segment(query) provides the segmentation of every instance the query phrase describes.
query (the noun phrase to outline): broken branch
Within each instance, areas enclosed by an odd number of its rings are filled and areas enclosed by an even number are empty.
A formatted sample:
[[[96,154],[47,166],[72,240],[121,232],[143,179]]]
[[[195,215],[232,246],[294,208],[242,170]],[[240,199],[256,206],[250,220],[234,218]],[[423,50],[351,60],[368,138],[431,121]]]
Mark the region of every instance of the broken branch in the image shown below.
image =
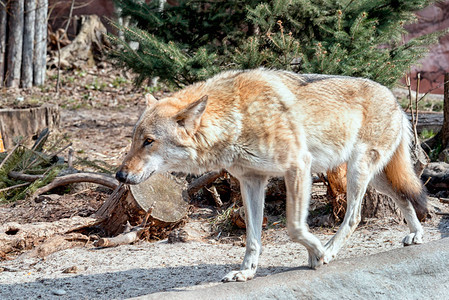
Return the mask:
[[[188,188],[188,192],[189,196],[193,195],[205,186],[206,186],[214,181],[218,178],[225,174],[225,171],[221,171],[219,172],[209,172],[201,176],[195,180],[191,182]]]
[[[114,189],[118,186],[118,181],[114,178],[108,175],[103,174],[91,173],[74,173],[76,174],[71,174],[55,178],[52,182],[45,186],[36,190],[32,197],[33,199],[41,194],[51,190],[52,189],[57,187],[75,183],[85,182],[89,182],[103,185],[109,188]]]
[[[100,247],[112,247],[126,244],[130,244],[140,239],[141,235],[147,228],[147,223],[153,209],[153,207],[151,207],[145,216],[142,222],[139,226],[131,227],[128,221],[127,223],[125,232],[115,237],[109,238],[102,238],[95,242],[93,246]]]
[[[139,240],[140,236],[144,229],[144,228],[138,226],[136,227],[135,227],[129,232],[110,238],[102,238],[95,242],[93,246],[100,247],[112,247],[120,245],[129,244],[130,244],[138,240]]]

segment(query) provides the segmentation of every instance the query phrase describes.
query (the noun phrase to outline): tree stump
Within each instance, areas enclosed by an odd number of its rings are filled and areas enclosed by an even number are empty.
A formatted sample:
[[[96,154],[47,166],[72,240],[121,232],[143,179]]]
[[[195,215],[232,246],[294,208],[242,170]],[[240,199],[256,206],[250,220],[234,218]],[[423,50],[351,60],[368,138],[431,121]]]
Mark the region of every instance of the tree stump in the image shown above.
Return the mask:
[[[378,192],[374,188],[368,187],[364,198],[362,204],[362,223],[368,218],[389,218],[391,217],[397,219],[400,223],[404,219],[401,211],[392,198]]]
[[[18,137],[31,137],[36,135],[45,128],[53,129],[59,127],[60,121],[59,106],[43,106],[41,107],[25,108],[21,109],[9,108],[0,109],[0,129],[5,148],[10,150],[14,145],[14,139]]]
[[[186,216],[189,208],[186,182],[168,174],[159,174],[151,177],[146,181],[136,185],[129,186],[121,184],[97,212],[97,216],[101,218],[105,218],[101,226],[105,231],[106,235],[113,236],[123,233],[126,229],[127,224],[134,226],[138,226],[145,222],[148,227],[144,234],[148,239],[162,239],[167,237],[171,229],[179,225]]]
[[[331,200],[332,204],[332,210],[336,221],[340,221],[343,220],[346,212],[347,202],[346,198],[347,188],[347,181],[346,177],[347,173],[347,164],[343,164],[333,170],[327,172],[328,182],[328,196]],[[369,187],[366,192],[362,205],[361,217],[363,222],[366,218],[374,218],[397,217],[400,221],[403,218],[401,213],[394,200],[387,196],[379,193],[375,190]]]
[[[79,22],[81,23],[81,28],[75,39],[68,45],[62,48],[60,52],[60,61],[56,50],[51,53],[51,58],[48,64],[50,66],[58,66],[60,62],[61,68],[81,68],[86,66],[91,66],[95,65],[95,60],[101,60],[102,58],[104,46],[107,44],[106,35],[107,31],[105,27],[98,16],[94,15],[80,16]]]

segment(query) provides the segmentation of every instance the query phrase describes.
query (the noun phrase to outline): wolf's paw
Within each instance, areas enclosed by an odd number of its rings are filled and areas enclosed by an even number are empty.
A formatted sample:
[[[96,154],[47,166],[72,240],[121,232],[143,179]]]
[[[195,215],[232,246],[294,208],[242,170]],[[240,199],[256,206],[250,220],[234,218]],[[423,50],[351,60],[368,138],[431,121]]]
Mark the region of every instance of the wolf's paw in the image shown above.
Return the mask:
[[[402,242],[404,246],[407,246],[415,244],[421,244],[422,242],[422,232],[415,232],[409,234],[404,238]]]
[[[309,267],[313,269],[317,269],[319,267],[324,264],[324,255],[321,255],[319,256],[312,253],[309,253],[309,259],[308,263]]]
[[[324,261],[324,264],[327,264],[331,262],[336,256],[336,255],[328,251],[325,252],[327,253],[325,253],[323,261]]]
[[[244,282],[248,280],[251,280],[255,275],[255,271],[250,269],[246,269],[246,270],[233,271],[229,272],[226,276],[222,278],[222,282]]]

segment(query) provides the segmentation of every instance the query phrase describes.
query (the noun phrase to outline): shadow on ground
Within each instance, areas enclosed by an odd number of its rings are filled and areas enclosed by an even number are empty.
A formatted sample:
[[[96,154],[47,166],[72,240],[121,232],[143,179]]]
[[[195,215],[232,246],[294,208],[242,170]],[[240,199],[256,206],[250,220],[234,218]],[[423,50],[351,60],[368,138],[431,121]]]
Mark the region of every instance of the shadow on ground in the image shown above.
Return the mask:
[[[0,284],[0,299],[14,299],[18,296],[23,299],[122,299],[140,296],[158,292],[178,291],[198,285],[212,285],[219,284],[222,277],[229,271],[240,268],[239,266],[229,264],[225,265],[203,264],[193,266],[188,266],[144,269],[140,268],[123,271],[86,275],[73,275],[68,274],[66,278],[43,278],[36,281],[17,284]],[[277,269],[275,273],[309,268],[305,267],[288,268],[282,267],[273,267],[269,269],[262,268],[258,270],[258,277],[262,277],[264,273],[273,272],[273,269]],[[66,295],[58,296],[52,293],[57,290],[64,290]],[[161,283],[169,288],[160,289]],[[183,278],[183,281],[177,281],[176,278]]]

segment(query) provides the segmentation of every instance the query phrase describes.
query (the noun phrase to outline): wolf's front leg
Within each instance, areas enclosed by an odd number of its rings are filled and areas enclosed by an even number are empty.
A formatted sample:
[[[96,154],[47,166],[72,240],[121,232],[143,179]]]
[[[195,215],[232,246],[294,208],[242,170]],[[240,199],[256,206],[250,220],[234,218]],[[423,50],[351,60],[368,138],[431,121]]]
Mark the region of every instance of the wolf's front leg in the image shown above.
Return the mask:
[[[261,234],[263,218],[264,196],[264,190],[268,177],[255,174],[245,175],[236,176],[240,181],[242,197],[244,202],[245,209],[246,229],[247,233],[246,242],[246,252],[243,262],[239,271],[232,271],[225,276],[222,280],[223,282],[238,281],[246,281],[252,279],[255,275],[257,268],[259,256],[262,250],[261,241]]]
[[[311,155],[308,153],[304,153],[298,160],[297,165],[291,167],[285,174],[285,180],[287,191],[287,224],[288,232],[293,241],[298,242],[305,246],[308,251],[309,257],[309,266],[312,268],[316,268],[324,263],[324,248],[318,238],[308,231],[307,218],[309,206],[311,188],[312,184],[311,179]]]

